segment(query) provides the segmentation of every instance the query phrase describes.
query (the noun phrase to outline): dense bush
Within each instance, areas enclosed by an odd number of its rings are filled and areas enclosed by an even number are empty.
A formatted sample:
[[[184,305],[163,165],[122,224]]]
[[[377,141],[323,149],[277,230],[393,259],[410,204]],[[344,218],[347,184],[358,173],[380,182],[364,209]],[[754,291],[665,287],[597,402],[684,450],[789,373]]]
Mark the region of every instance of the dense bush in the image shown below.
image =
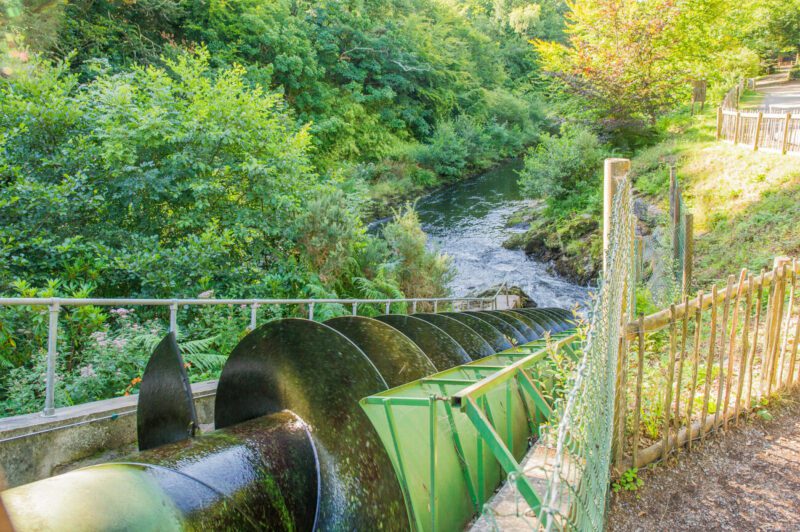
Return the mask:
[[[426,246],[427,235],[421,229],[416,211],[411,206],[407,206],[396,212],[393,222],[385,227],[384,231],[385,239],[397,260],[389,266],[398,279],[400,289],[409,298],[426,297],[422,294],[432,294],[440,298],[447,294],[441,289],[452,279],[452,272],[449,257],[443,256],[430,251]]]
[[[0,83],[0,241],[5,259],[0,262],[0,294],[30,297],[195,297],[202,293],[225,297],[402,297],[405,288],[420,296],[445,293],[446,274],[435,267],[442,259],[424,250],[425,235],[412,215],[400,217],[386,229],[395,245],[366,234],[361,218],[362,191],[333,177],[321,178],[310,161],[311,136],[307,127],[299,126],[280,95],[249,84],[241,67],[213,71],[207,50],[165,59],[163,67],[134,67],[128,72],[101,72],[85,82],[65,64],[29,63]],[[139,377],[153,342],[163,331],[165,316],[153,310],[140,310],[128,323],[104,309],[89,306],[62,309],[59,342],[59,405],[123,394],[132,379]],[[7,370],[0,379],[0,401],[7,413],[42,405],[47,309],[11,308],[0,309],[0,365]],[[184,312],[181,339],[190,350],[202,346],[209,361],[225,356],[244,332],[247,312],[214,307]],[[205,365],[196,357],[194,376],[213,375],[220,365]],[[333,305],[318,309],[319,317],[346,311]],[[397,245],[405,238],[423,246]]]
[[[525,165],[520,174],[520,184],[524,192],[531,197],[561,200],[583,187],[583,185],[599,172],[603,158],[608,154],[594,133],[584,127],[564,125],[561,130],[561,135],[557,136],[546,134],[542,136],[540,144],[530,150],[525,159]]]

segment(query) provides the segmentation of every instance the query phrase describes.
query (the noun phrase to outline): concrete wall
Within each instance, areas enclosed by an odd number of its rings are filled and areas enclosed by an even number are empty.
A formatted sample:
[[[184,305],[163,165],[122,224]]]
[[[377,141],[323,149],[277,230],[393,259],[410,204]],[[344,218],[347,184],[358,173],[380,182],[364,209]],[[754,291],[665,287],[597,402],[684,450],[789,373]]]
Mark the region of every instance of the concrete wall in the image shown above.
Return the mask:
[[[39,413],[0,419],[0,472],[4,473],[7,487],[12,487],[55,475],[80,467],[126,455],[136,450],[136,412],[138,395],[123,397],[57,409],[54,416],[44,417]],[[192,386],[199,421],[205,431],[213,427],[214,403],[217,381],[206,381]]]

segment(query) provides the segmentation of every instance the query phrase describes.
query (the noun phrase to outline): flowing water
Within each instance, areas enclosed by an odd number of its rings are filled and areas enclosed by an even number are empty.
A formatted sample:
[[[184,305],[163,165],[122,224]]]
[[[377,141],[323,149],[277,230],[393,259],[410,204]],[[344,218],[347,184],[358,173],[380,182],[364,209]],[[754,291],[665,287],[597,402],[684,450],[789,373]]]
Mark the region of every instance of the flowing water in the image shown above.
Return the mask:
[[[548,272],[546,264],[529,259],[522,250],[506,250],[501,243],[514,233],[525,229],[505,227],[507,218],[526,203],[517,184],[517,173],[522,163],[517,159],[475,178],[438,191],[421,199],[416,205],[424,229],[428,234],[432,245],[452,257],[456,272],[451,288],[454,295],[459,296],[498,285],[504,281],[521,288],[541,306],[554,306],[570,308],[577,303],[586,303],[588,290]]]

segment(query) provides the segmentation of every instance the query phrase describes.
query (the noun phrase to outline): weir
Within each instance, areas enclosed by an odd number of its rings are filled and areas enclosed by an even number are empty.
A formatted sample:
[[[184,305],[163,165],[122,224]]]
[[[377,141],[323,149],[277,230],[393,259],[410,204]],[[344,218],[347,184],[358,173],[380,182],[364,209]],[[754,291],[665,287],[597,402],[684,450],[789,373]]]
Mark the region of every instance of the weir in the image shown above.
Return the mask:
[[[0,497],[16,530],[199,529],[305,530],[458,530],[464,528],[528,449],[551,414],[554,399],[562,392],[556,387],[554,356],[574,356],[571,347],[577,341],[572,314],[561,309],[523,309],[506,311],[335,318],[322,323],[304,319],[274,320],[248,333],[232,351],[221,374],[215,400],[215,431],[199,435],[193,401],[174,333],[170,333],[155,350],[145,372],[138,405],[139,453],[4,491]]]

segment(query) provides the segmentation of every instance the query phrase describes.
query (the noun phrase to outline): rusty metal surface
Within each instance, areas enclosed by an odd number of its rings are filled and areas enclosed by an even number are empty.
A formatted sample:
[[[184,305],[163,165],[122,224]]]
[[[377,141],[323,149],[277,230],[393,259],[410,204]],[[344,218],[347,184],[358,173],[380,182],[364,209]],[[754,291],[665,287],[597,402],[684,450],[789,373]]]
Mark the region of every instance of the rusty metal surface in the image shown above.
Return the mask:
[[[150,358],[143,374],[137,405],[137,432],[139,449],[144,450],[190,438],[194,435],[198,424],[190,383],[176,339],[175,333],[171,332],[158,344]]]
[[[164,446],[130,457],[126,463],[143,467],[149,474],[161,479],[160,486],[185,517],[185,524],[200,529],[312,530],[316,522],[320,484],[316,453],[309,427],[293,412],[283,411],[239,424],[190,440]]]

